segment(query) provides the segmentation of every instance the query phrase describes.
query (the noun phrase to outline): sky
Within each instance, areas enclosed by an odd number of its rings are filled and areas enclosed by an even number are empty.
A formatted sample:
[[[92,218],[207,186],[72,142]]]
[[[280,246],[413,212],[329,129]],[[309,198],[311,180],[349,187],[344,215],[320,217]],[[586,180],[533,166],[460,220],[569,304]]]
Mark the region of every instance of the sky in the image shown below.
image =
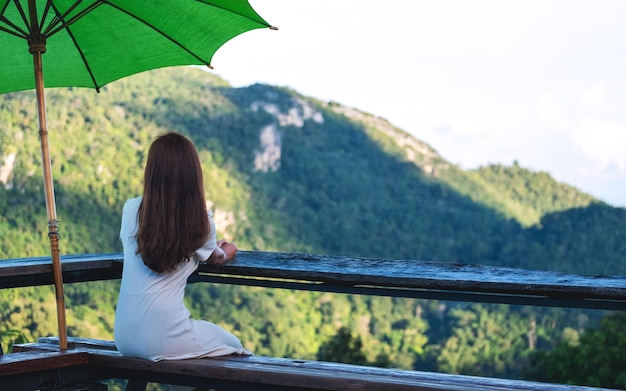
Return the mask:
[[[514,161],[531,170],[548,172],[557,180],[574,186],[614,206],[626,207],[626,0],[388,0],[381,2],[366,0],[250,0],[252,5],[262,17],[280,30],[256,30],[242,34],[227,43],[212,58],[213,72],[237,87],[260,83],[292,88],[302,94],[326,101],[333,101],[382,117],[435,148],[443,158],[467,170],[496,163],[511,165]]]

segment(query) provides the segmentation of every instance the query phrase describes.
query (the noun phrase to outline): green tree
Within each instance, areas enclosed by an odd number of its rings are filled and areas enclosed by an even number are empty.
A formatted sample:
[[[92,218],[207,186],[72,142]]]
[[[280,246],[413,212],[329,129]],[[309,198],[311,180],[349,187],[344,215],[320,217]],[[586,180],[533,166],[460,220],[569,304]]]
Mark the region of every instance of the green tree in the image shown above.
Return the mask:
[[[365,355],[362,350],[363,346],[362,340],[359,336],[355,336],[350,329],[346,327],[343,327],[338,330],[337,334],[322,345],[319,350],[317,356],[318,360],[325,361],[364,365],[368,363]]]
[[[559,383],[583,385],[599,387],[626,389],[626,312],[617,312],[602,319],[599,329],[587,329],[578,340],[571,338],[562,342],[552,351],[538,351],[532,359],[534,372],[530,377],[536,380]]]

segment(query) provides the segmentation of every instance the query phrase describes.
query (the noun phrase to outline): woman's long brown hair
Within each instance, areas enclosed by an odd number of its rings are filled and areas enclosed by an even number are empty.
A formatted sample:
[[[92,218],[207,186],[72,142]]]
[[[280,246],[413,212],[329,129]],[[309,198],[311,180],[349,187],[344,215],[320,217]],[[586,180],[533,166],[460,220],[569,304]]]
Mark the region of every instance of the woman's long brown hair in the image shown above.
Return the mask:
[[[207,239],[210,232],[210,226],[208,221],[204,194],[202,170],[197,152],[191,141],[178,133],[167,133],[157,138],[152,144],[149,150],[144,176],[144,184],[143,199],[138,212],[137,253],[141,255],[145,264],[151,269],[159,273],[175,269],[178,264],[189,260],[197,249],[201,247]]]

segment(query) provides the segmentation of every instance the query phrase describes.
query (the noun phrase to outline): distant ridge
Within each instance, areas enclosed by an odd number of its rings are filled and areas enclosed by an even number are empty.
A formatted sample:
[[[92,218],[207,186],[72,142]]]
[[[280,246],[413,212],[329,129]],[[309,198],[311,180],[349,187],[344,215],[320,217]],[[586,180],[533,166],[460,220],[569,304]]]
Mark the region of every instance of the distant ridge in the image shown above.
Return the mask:
[[[99,94],[83,89],[51,89],[47,91],[49,129],[64,252],[103,252],[119,250],[117,233],[123,201],[141,192],[141,177],[147,146],[156,135],[171,129],[189,136],[199,148],[205,172],[207,200],[214,210],[222,234],[237,241],[243,249],[294,251],[516,266],[589,274],[625,274],[626,218],[624,208],[614,208],[566,184],[555,181],[548,173],[529,171],[516,162],[512,167],[494,165],[466,171],[442,158],[433,148],[382,118],[334,103],[308,98],[291,89],[259,84],[235,89],[218,76],[193,68],[174,68],[141,74],[110,84]],[[0,250],[4,256],[45,255],[45,216],[41,190],[34,92],[0,94]]]

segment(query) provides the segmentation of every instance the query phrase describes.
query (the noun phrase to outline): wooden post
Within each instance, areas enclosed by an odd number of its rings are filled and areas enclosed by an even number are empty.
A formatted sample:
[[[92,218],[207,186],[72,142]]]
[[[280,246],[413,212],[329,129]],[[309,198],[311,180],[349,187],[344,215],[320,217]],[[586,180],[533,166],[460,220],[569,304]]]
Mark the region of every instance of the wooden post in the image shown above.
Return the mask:
[[[57,314],[59,334],[59,345],[61,350],[67,350],[67,338],[62,271],[61,267],[56,208],[49,150],[43,73],[42,55],[46,50],[46,38],[40,33],[41,27],[38,21],[35,0],[29,0],[30,32],[28,43],[30,52],[33,56],[36,92],[38,108],[40,141],[44,179],[44,186],[46,206],[48,218],[48,233],[50,244],[57,308]]]

